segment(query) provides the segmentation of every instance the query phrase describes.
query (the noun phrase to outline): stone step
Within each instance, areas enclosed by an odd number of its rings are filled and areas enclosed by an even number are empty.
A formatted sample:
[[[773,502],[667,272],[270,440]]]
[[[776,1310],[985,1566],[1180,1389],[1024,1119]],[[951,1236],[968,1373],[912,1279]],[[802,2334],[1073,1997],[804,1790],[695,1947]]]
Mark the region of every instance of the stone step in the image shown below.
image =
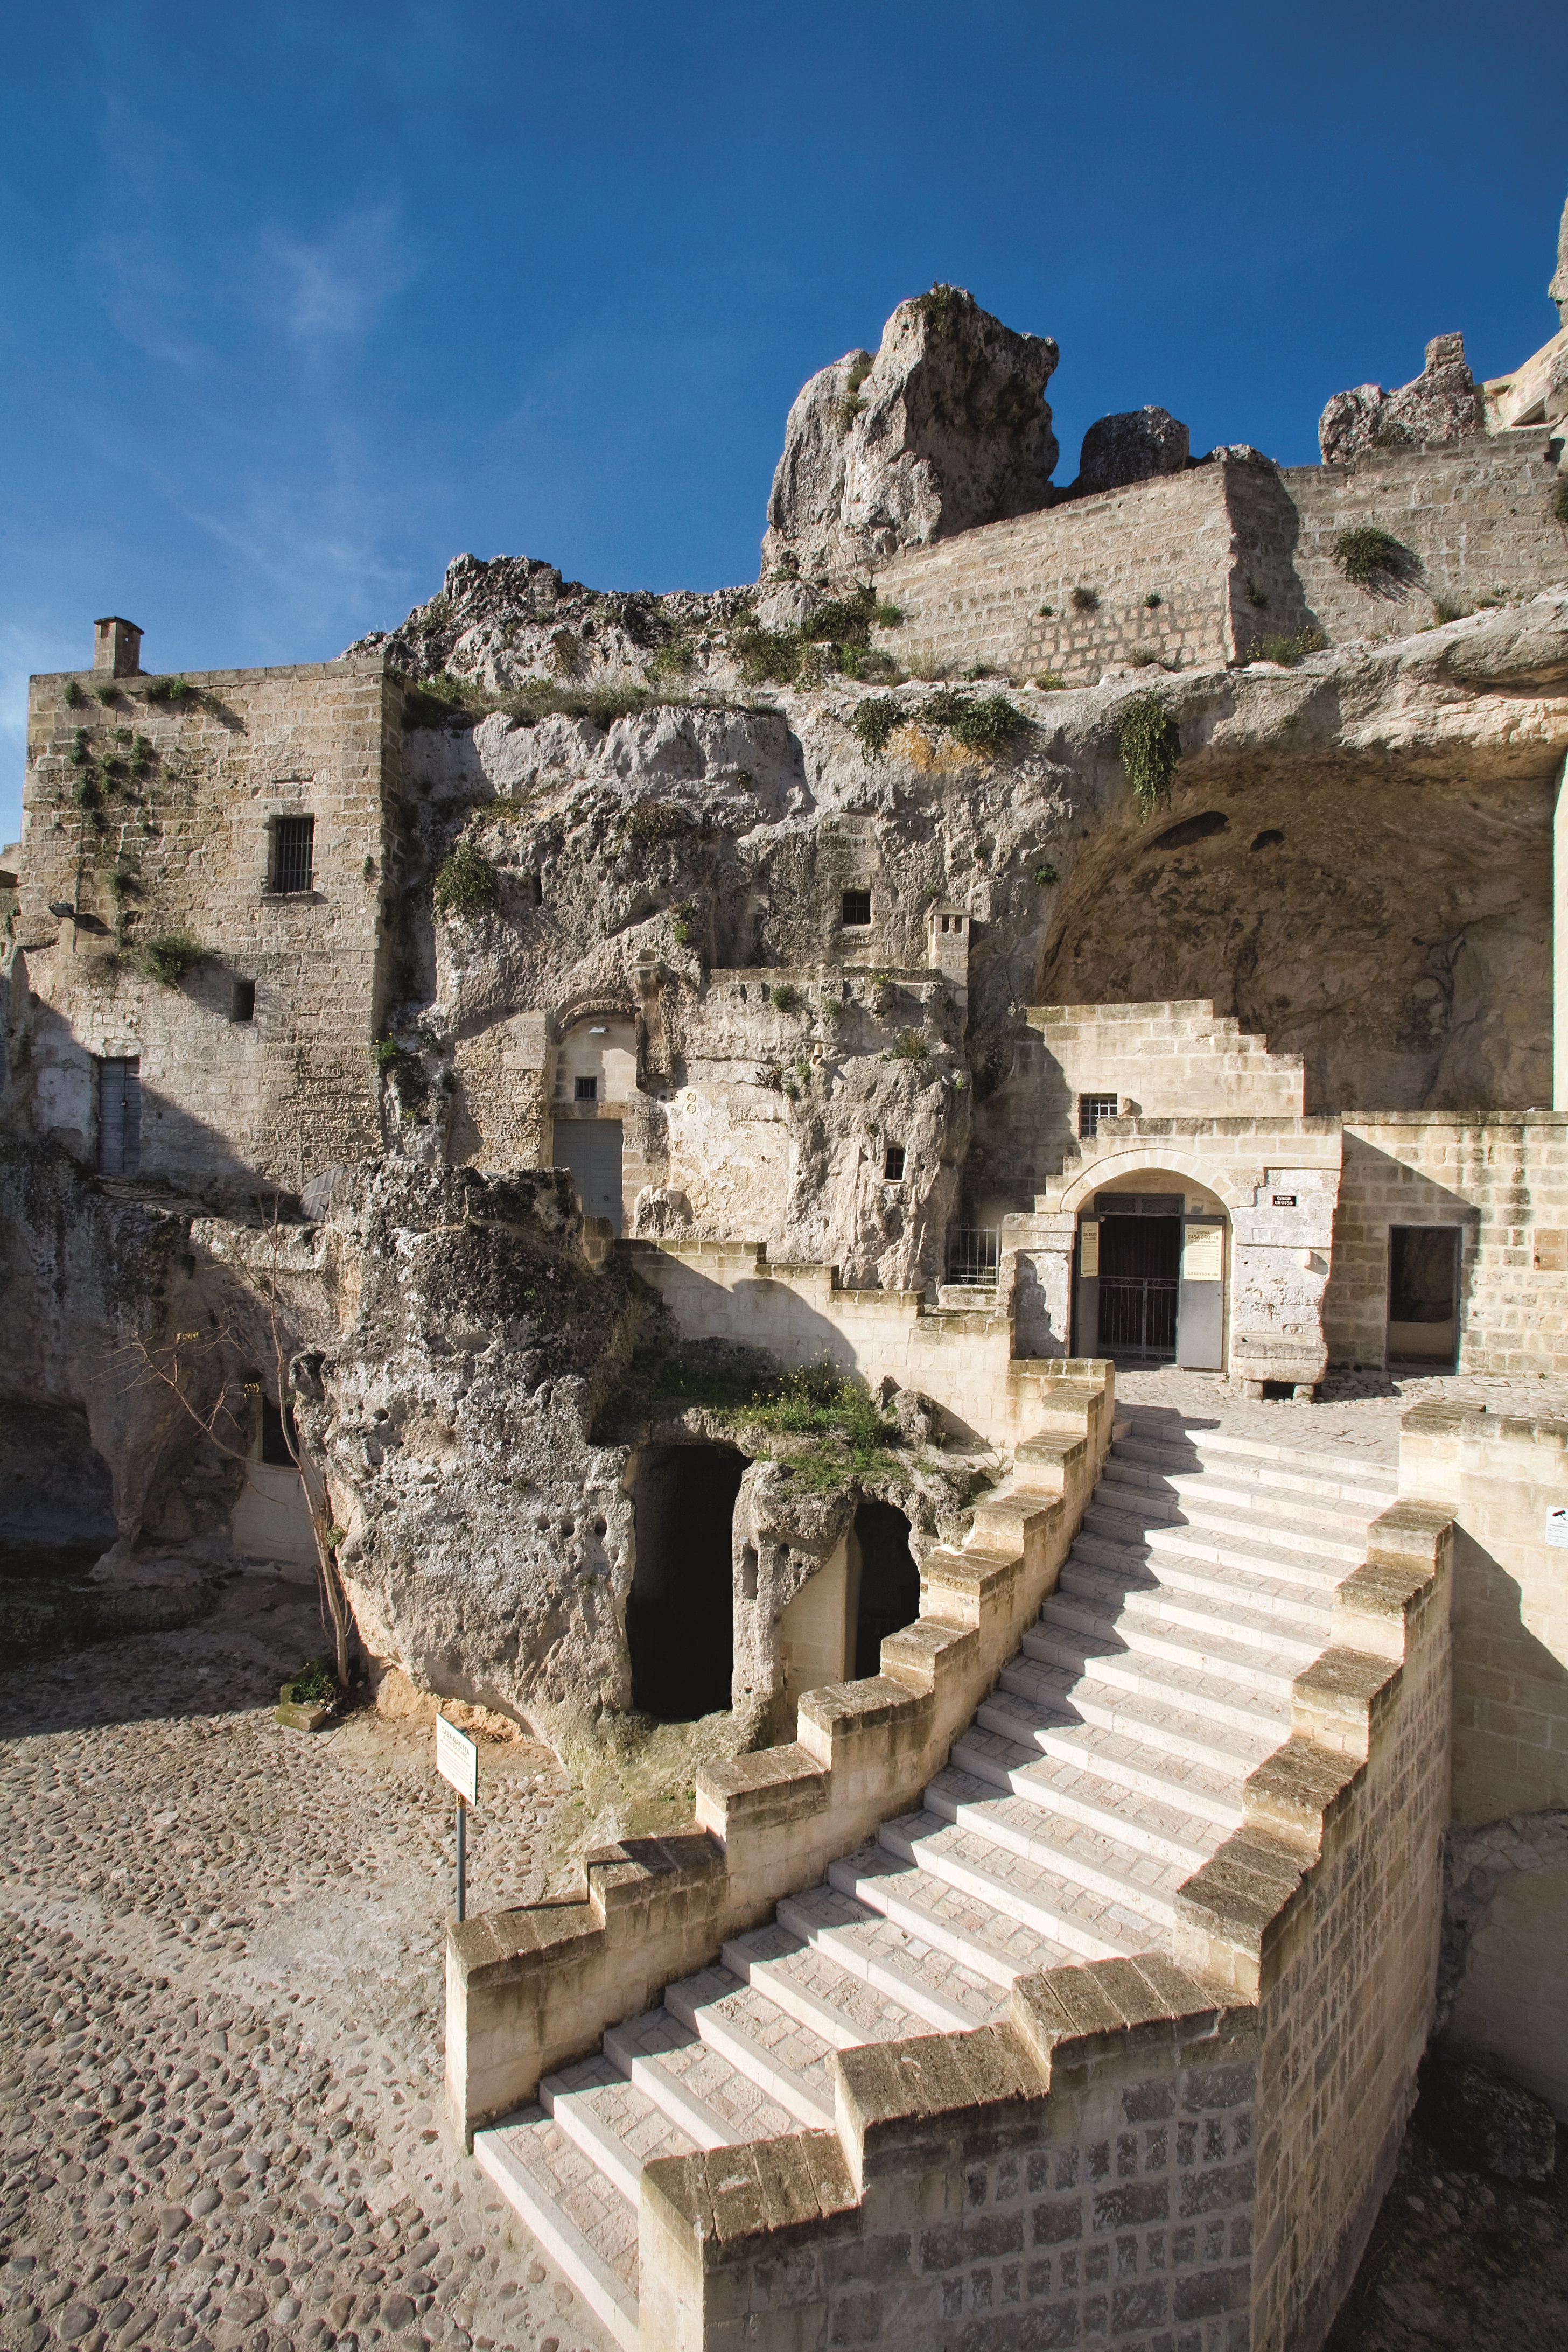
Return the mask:
[[[620,2193],[636,2207],[642,2166],[652,2158],[692,2153],[698,2143],[674,2123],[602,2053],[541,2083],[539,2102],[548,2116],[563,2129],[585,2157],[599,2166]]]
[[[474,2157],[593,2314],[625,2352],[639,2352],[637,2283],[638,2212],[552,2119],[535,2108],[508,2125],[475,2134]]]
[[[1124,1845],[1191,1873],[1208,1859],[1224,1831],[1216,1820],[1187,1811],[1175,1803],[1109,1777],[1088,1759],[1071,1763],[973,1726],[953,1745],[952,1768],[1042,1811],[1048,1816],[1103,1827]],[[1227,1828],[1240,1818],[1238,1804],[1221,1817]]]
[[[1346,1547],[1342,1559],[1314,1545],[1289,1543],[1272,1532],[1189,1521],[1141,1525],[1108,1515],[1092,1526],[1086,1513],[1086,1525],[1077,1539],[1080,1545],[1184,1559],[1210,1561],[1263,1577],[1295,1577],[1310,1589],[1328,1592],[1365,1559],[1365,1546]]]
[[[1374,1514],[1362,1495],[1335,1497],[1312,1490],[1303,1494],[1250,1478],[1244,1468],[1157,1471],[1128,1465],[1112,1454],[1095,1490],[1094,1505],[1148,1513],[1154,1517],[1179,1517],[1189,1507],[1268,1523],[1275,1521],[1360,1536]]]
[[[1174,1926],[1173,1895],[1194,1864],[1158,1856],[1118,1838],[1115,1813],[1108,1807],[1096,1818],[1047,1813],[1040,1803],[1000,1790],[989,1780],[951,1765],[933,1779],[925,1790],[925,1811],[984,1842],[1003,1848],[1065,1883],[1079,1885],[1146,1916],[1155,1925]]]
[[[1227,1756],[1247,1754],[1244,1776],[1289,1735],[1289,1702],[1272,1702],[1267,1693],[1206,1676],[1162,1671],[1162,1661],[1144,1660],[1142,1671],[1122,1671],[1070,1669],[1021,1657],[1004,1669],[998,1686],[1068,1721],[1076,1719],[1129,1730],[1131,1735],[1222,1768]],[[990,1722],[984,1705],[980,1719]]]
[[[963,1895],[977,1896],[1080,1961],[1108,1958],[1146,1947],[1159,1936],[1163,1924],[1149,1903],[1138,1905],[1036,1862],[968,1829],[922,1811],[883,1824],[878,1841],[892,1856],[912,1863],[921,1874],[939,1878]]]
[[[1079,1962],[1082,1955],[1025,1925],[1014,1913],[919,1867],[878,1842],[830,1865],[827,1879],[833,1887],[983,1975],[1005,1991],[1018,1976]]]
[[[603,2053],[667,2117],[688,2134],[698,2147],[707,2149],[790,2134],[798,2119],[720,2050],[704,2040],[690,2024],[660,2007],[610,2030],[604,2035]]]
[[[1297,1582],[1252,1577],[1221,1564],[1189,1560],[1165,1554],[1151,1558],[1128,1557],[1113,1565],[1100,1559],[1081,1556],[1076,1545],[1060,1571],[1057,1591],[1100,1602],[1102,1614],[1137,1596],[1147,1601],[1202,1601],[1213,1612],[1228,1616],[1233,1608],[1271,1619],[1300,1635],[1314,1637],[1320,1649],[1328,1643],[1331,1622],[1331,1588],[1319,1591]]]
[[[799,1895],[784,1898],[776,1908],[778,1923],[834,1958],[842,1968],[900,2000],[929,2027],[941,2032],[968,2030],[992,2021],[1007,2005],[994,1979],[826,1882]]]
[[[1103,1534],[1085,1530],[1077,1536],[1069,1557],[1079,1564],[1130,1577],[1139,1572],[1165,1582],[1168,1573],[1194,1578],[1237,1578],[1247,1584],[1283,1588],[1310,1607],[1331,1608],[1332,1596],[1343,1574],[1340,1567],[1304,1562],[1287,1554],[1247,1559],[1238,1555],[1238,1547],[1226,1547],[1228,1557],[1217,1557],[1215,1548],[1202,1538],[1189,1544],[1184,1531],[1165,1530],[1160,1542],[1119,1542]]]
[[[1195,1676],[1217,1705],[1244,1705],[1256,1697],[1276,1702],[1289,1719],[1290,1691],[1296,1675],[1316,1652],[1299,1658],[1283,1650],[1262,1651],[1226,1637],[1217,1623],[1212,1633],[1149,1624],[1127,1609],[1114,1621],[1101,1620],[1088,1627],[1065,1621],[1054,1596],[1022,1638],[1024,1658],[1142,1688],[1155,1682],[1170,1687],[1173,1676]]]
[[[665,2005],[670,2014],[684,2022],[799,2123],[813,2128],[834,2128],[835,2079],[831,2064],[832,2045],[820,2032],[786,2013],[764,1993],[742,1981],[723,1966],[714,1966],[666,1988]]]
[[[1108,1604],[1075,1590],[1059,1588],[1043,1605],[1040,1622],[1045,1629],[1072,1629],[1098,1635],[1114,1631],[1131,1647],[1142,1646],[1143,1633],[1195,1643],[1206,1651],[1213,1639],[1272,1658],[1290,1662],[1292,1673],[1300,1672],[1321,1654],[1329,1640],[1330,1614],[1326,1608],[1318,1625],[1303,1624],[1266,1611],[1217,1602],[1200,1593],[1167,1591],[1123,1591]]]
[[[846,1969],[835,1957],[795,1933],[776,1918],[773,1924],[726,1942],[721,1956],[724,1968],[736,1979],[765,1996],[779,2011],[812,2031],[834,2049],[847,2049],[879,2041],[904,2039],[923,2032],[928,2023],[903,2002],[861,1975]]]
[[[1162,1470],[1169,1467],[1195,1472],[1219,1466],[1226,1475],[1243,1471],[1268,1479],[1282,1491],[1366,1497],[1371,1510],[1380,1509],[1397,1496],[1398,1473],[1395,1465],[1247,1440],[1214,1430],[1195,1431],[1179,1441],[1155,1434],[1134,1409],[1131,1434],[1113,1443],[1112,1459]]]
[[[1056,1759],[1161,1804],[1171,1804],[1229,1832],[1243,1821],[1242,1783],[1269,1748],[1194,1717],[1193,1727],[1206,1735],[1203,1739],[1181,1737],[1162,1713],[1158,1722],[1133,1723],[1127,1719],[1097,1721],[1078,1718],[1054,1703],[1044,1708],[1019,1695],[998,1689],[984,1703],[967,1737],[989,1738],[1023,1755]]]
[[[1364,1531],[1359,1528],[1348,1535],[1291,1524],[1288,1506],[1275,1517],[1210,1509],[1191,1496],[1175,1515],[1163,1517],[1103,1501],[1098,1493],[1084,1515],[1083,1527],[1120,1542],[1157,1544],[1184,1536],[1235,1549],[1245,1559],[1268,1559],[1282,1554],[1331,1568],[1341,1577],[1360,1564],[1365,1555]]]

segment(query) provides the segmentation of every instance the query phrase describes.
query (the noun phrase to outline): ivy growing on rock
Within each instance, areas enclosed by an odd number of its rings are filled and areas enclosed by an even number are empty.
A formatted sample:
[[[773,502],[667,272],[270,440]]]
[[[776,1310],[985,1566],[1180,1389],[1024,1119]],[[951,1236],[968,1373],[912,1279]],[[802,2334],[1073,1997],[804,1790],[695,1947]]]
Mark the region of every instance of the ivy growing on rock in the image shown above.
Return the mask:
[[[1136,695],[1124,706],[1118,724],[1118,749],[1142,823],[1156,805],[1171,799],[1172,781],[1182,750],[1178,724],[1157,695],[1151,692]]]

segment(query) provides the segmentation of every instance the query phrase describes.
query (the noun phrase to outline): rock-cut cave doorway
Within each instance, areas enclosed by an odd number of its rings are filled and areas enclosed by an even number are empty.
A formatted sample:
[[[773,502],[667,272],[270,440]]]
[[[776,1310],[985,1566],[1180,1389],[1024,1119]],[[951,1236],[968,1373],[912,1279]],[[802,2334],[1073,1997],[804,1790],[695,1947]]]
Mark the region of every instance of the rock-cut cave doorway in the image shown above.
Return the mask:
[[[695,1444],[650,1448],[639,1465],[634,1486],[636,1562],[626,1617],[635,1707],[664,1721],[688,1721],[731,1706],[733,1654],[732,1522],[746,1458],[731,1446]]]
[[[860,1505],[854,1520],[855,1550],[858,1553],[858,1579],[853,1605],[855,1678],[867,1678],[879,1675],[881,1641],[918,1618],[920,1608],[920,1575],[910,1548],[910,1523],[904,1513],[886,1502],[869,1501]]]

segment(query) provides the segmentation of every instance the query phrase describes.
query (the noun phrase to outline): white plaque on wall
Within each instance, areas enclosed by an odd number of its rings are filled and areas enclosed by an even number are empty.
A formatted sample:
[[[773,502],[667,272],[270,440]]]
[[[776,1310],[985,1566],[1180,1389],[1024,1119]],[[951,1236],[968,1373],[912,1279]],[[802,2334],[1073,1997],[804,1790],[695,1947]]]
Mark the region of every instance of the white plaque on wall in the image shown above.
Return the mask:
[[[1182,1278],[1187,1282],[1220,1282],[1223,1278],[1224,1227],[1217,1223],[1210,1226],[1188,1225],[1184,1232]]]

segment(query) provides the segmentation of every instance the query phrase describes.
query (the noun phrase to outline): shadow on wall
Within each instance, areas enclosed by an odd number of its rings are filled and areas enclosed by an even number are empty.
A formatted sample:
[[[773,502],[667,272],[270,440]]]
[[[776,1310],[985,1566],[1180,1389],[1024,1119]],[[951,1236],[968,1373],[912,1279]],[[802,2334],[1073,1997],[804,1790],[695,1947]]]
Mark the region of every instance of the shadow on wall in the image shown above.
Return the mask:
[[[1521,1586],[1462,1523],[1457,1526],[1454,1549],[1453,1819],[1463,1829],[1510,1814],[1568,1806],[1568,1667],[1525,1624]],[[1562,1998],[1568,2003],[1568,1964],[1565,1960]]]
[[[1390,1234],[1394,1228],[1426,1226],[1460,1230],[1470,1241],[1470,1249],[1460,1246],[1456,1300],[1460,1349],[1474,1269],[1474,1236],[1480,1218],[1477,1206],[1445,1185],[1349,1132],[1343,1138],[1341,1181],[1334,1212],[1330,1272],[1322,1301],[1322,1323],[1331,1365],[1383,1370],[1389,1356]]]
[[[73,1401],[13,1394],[0,1398],[0,1544],[8,1547],[96,1547],[100,1552],[114,1544],[117,1533],[110,1468],[91,1443],[86,1407]]]
[[[853,1677],[862,1680],[881,1673],[880,1647],[883,1640],[912,1622],[920,1614],[920,1575],[910,1548],[910,1522],[902,1511],[886,1502],[866,1502],[857,1511],[853,1525],[859,1566],[856,1589],[848,1598],[854,1630]]]

